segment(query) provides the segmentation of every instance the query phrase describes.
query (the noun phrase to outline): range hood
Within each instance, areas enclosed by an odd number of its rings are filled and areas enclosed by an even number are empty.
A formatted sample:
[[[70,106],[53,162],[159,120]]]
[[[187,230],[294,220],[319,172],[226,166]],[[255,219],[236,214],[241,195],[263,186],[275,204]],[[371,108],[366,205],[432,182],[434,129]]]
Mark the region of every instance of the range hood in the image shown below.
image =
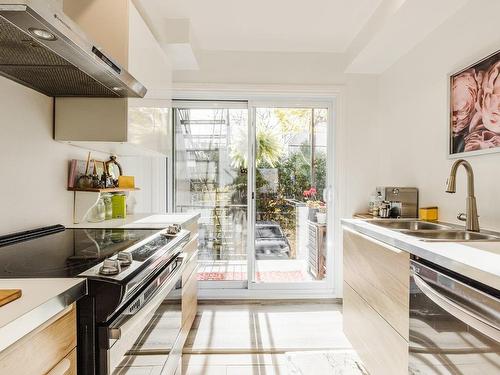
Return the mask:
[[[74,22],[62,13],[62,9],[55,9],[55,3],[45,0],[0,0],[0,74],[6,77],[49,96],[62,97],[144,97],[147,89],[101,49],[89,40]]]

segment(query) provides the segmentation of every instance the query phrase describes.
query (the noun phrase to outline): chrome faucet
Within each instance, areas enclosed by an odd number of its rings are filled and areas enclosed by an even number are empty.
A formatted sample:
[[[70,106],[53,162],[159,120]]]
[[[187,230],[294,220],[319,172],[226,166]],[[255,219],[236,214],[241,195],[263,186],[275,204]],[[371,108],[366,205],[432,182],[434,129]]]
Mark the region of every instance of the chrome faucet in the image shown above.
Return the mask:
[[[456,193],[456,174],[459,166],[463,165],[467,173],[467,187],[466,210],[466,214],[460,213],[456,218],[462,221],[466,221],[466,230],[469,231],[479,232],[480,230],[477,210],[476,199],[474,195],[474,174],[471,165],[465,159],[460,159],[455,161],[451,169],[447,184],[446,193]]]

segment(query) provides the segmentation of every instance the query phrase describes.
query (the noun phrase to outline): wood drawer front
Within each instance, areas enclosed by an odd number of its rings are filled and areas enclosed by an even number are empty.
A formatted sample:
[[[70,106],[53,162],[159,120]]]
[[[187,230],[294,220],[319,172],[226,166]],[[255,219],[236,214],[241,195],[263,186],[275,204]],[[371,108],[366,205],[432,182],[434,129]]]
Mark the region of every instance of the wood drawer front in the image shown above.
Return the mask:
[[[197,274],[196,269],[190,276],[187,280],[183,280],[182,299],[182,328],[186,327],[189,331],[197,313],[198,285]]]
[[[197,233],[196,235],[191,237],[188,243],[184,246],[183,251],[189,259],[191,257],[198,248],[198,239],[199,235]]]
[[[51,370],[46,375],[77,375],[77,353],[75,348]]]
[[[33,375],[43,375],[48,374],[53,375],[49,372],[68,355],[69,355],[76,346],[76,309],[73,305],[64,313],[54,321],[29,334],[0,354],[0,374]]]
[[[343,312],[343,322],[344,332],[358,354],[371,375],[404,375],[408,374],[408,342],[400,335],[346,283],[344,283]]]
[[[344,245],[343,264],[344,268],[344,280],[407,340],[409,335],[409,265],[410,258],[408,253],[377,241],[361,234],[343,229]]]
[[[193,222],[187,225],[183,225],[182,228],[191,232],[191,234],[190,238],[192,238],[196,235],[198,234],[199,227],[197,222]]]
[[[197,250],[193,253],[192,253],[183,271],[182,276],[182,282],[183,286],[186,283],[193,273],[193,272],[197,272],[198,266],[198,250]]]

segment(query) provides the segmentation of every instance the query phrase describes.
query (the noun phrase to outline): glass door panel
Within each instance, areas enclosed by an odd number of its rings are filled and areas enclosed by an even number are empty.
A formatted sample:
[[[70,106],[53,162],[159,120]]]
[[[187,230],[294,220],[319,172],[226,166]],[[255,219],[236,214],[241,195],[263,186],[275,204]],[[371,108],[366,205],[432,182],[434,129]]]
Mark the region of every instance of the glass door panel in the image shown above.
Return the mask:
[[[204,281],[247,281],[247,190],[248,134],[248,108],[211,108],[210,104],[206,108],[175,108],[174,116],[175,130],[175,171],[174,208],[176,212],[201,212],[199,239],[200,247],[198,279]]]
[[[268,283],[289,283],[310,282],[323,280],[326,275],[327,206],[323,198],[323,192],[326,187],[327,175],[328,110],[324,108],[268,108],[255,108],[255,216],[254,281]]]

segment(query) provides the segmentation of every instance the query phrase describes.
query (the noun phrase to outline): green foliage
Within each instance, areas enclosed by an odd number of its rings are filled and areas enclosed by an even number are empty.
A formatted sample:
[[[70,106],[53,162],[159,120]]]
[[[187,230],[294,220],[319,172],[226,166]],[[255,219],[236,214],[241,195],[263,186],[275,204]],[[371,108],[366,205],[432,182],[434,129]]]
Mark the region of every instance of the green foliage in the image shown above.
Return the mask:
[[[314,184],[320,197],[322,197],[323,191],[326,187],[327,168],[327,164],[326,155],[323,151],[316,154],[314,165]]]
[[[283,152],[282,144],[281,141],[276,133],[268,129],[258,129],[256,135],[256,146],[257,150],[256,161],[258,168],[262,164],[268,165],[271,167],[278,163]],[[246,151],[248,148],[246,143],[249,140],[244,136],[240,136],[235,142],[231,149],[230,154],[232,161],[232,167],[237,168],[248,168],[247,152]]]
[[[274,108],[274,114],[278,120],[279,125],[283,134],[296,134],[301,133],[308,130],[309,125],[310,127],[312,113],[311,109],[293,108],[286,109],[280,108]]]
[[[309,163],[301,152],[295,152],[286,159],[281,162],[278,166],[279,184],[282,189],[285,196],[292,199],[302,200],[303,196],[303,191],[310,188],[311,182],[311,171]]]

